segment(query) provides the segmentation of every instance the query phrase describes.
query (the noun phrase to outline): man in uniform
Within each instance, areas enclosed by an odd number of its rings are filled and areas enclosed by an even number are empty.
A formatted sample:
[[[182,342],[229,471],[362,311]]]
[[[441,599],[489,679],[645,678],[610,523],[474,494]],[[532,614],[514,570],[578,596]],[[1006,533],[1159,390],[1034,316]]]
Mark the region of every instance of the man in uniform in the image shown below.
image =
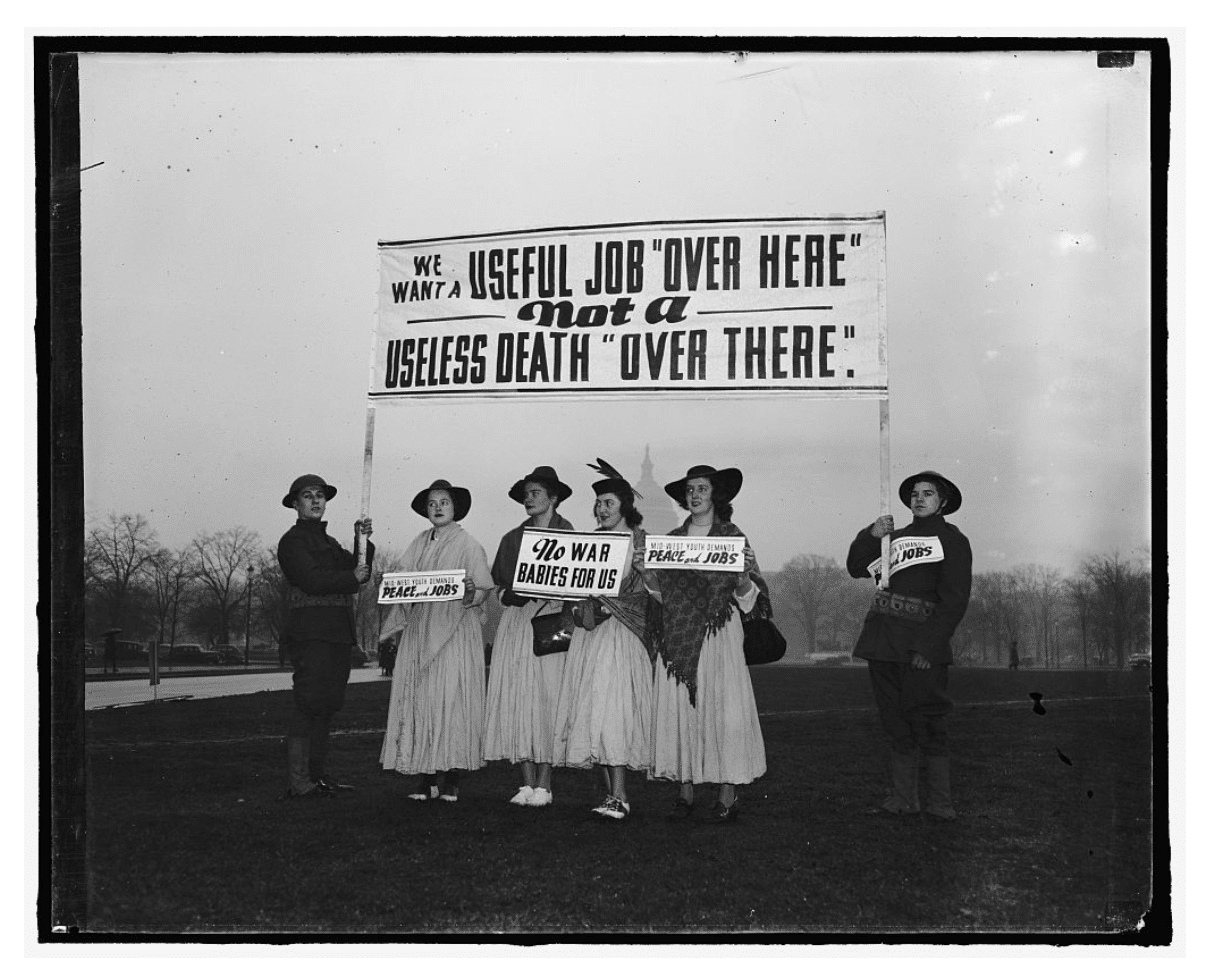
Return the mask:
[[[309,474],[296,478],[281,504],[297,512],[297,522],[279,541],[277,552],[279,564],[288,584],[289,615],[283,632],[293,669],[294,711],[289,723],[287,743],[290,798],[326,796],[353,787],[331,777],[325,769],[331,718],[342,706],[350,668],[350,653],[356,642],[354,601],[356,594],[369,579],[372,544],[366,541],[365,562],[343,549],[335,539],[327,535],[323,517],[328,502],[338,492],[317,475]],[[372,532],[370,518],[358,522],[359,531],[367,538]]]

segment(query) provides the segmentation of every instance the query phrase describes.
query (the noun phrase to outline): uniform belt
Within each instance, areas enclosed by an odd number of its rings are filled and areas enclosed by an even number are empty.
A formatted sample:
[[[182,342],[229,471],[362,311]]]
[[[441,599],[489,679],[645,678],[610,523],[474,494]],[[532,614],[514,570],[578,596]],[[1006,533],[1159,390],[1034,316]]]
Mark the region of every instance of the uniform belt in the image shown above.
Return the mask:
[[[290,587],[288,598],[288,604],[290,608],[308,607],[346,607],[354,605],[354,595],[348,594],[332,594],[318,595],[308,594],[295,587]]]
[[[922,624],[936,610],[936,604],[932,601],[887,591],[876,591],[871,606],[871,612]]]

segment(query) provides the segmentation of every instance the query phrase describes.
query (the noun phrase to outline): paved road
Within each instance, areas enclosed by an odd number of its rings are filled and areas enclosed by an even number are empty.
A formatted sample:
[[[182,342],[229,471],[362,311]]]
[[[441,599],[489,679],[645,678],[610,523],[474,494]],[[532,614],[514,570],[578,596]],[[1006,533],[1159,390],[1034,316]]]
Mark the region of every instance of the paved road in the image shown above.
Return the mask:
[[[234,673],[162,678],[158,687],[150,687],[147,678],[101,681],[85,681],[85,710],[144,703],[154,700],[189,698],[196,699],[288,689],[292,686],[292,672],[278,672],[238,674]],[[374,666],[351,670],[350,684],[382,679],[380,670]]]

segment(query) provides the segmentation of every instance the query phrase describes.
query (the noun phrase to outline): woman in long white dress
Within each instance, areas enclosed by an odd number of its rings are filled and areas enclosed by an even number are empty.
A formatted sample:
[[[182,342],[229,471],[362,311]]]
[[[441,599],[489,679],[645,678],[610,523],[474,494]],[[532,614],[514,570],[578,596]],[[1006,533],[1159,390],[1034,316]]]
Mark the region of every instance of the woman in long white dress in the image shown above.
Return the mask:
[[[556,716],[554,764],[578,768],[604,766],[609,793],[593,813],[609,820],[625,820],[630,814],[626,785],[626,770],[645,772],[649,765],[649,736],[651,717],[652,681],[650,658],[644,642],[647,595],[643,580],[644,532],[639,526],[643,516],[635,509],[633,488],[619,475],[593,483],[596,499],[594,511],[599,530],[632,533],[624,564],[618,598],[589,598],[574,605],[575,629],[570,644]]]
[[[407,572],[465,569],[465,590],[463,598],[437,602],[394,605],[383,623],[382,639],[402,631],[395,659],[385,737],[380,758],[383,769],[418,776],[418,786],[409,799],[457,801],[461,773],[483,767],[483,719],[485,680],[481,605],[493,585],[483,547],[458,523],[470,512],[471,493],[440,479],[414,496],[411,509],[427,518],[431,527],[420,532],[404,553],[398,569]]]
[[[648,583],[655,602],[650,607],[649,633],[654,650],[653,705],[650,777],[678,781],[681,787],[669,817],[683,820],[694,811],[695,785],[709,783],[720,785],[711,820],[722,823],[735,821],[738,813],[737,786],[749,784],[766,771],[765,752],[751,680],[744,658],[741,613],[749,613],[766,589],[747,538],[744,573],[680,570],[647,571]],[[691,467],[686,475],[663,489],[691,515],[672,535],[703,536],[745,536],[731,521],[731,502],[741,488],[743,474],[736,468],[718,470],[706,464]]]
[[[572,530],[572,524],[558,513],[559,505],[573,493],[571,488],[559,480],[555,468],[540,465],[510,488],[508,496],[523,505],[528,519],[502,537],[491,571],[503,608],[493,643],[487,692],[484,752],[486,760],[507,760],[519,765],[522,785],[510,801],[516,805],[543,807],[552,804],[552,775],[554,718],[565,662],[565,652],[535,656],[531,619],[549,608],[547,602],[524,597],[512,590],[520,543],[525,527]]]

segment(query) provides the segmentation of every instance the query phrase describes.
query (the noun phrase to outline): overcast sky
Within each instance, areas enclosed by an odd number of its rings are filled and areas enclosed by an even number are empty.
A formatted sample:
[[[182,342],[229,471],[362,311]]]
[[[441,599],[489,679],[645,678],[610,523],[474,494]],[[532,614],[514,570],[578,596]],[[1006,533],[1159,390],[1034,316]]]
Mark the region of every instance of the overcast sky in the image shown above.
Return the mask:
[[[964,507],[952,520],[970,537],[979,571],[1037,562],[1071,570],[1086,553],[1139,551],[1151,538],[1149,60],[1140,52],[1132,69],[1100,70],[1092,53],[731,55],[81,56],[81,156],[82,174],[85,502],[90,521],[112,512],[143,513],[166,545],[181,548],[197,533],[245,524],[272,546],[293,519],[279,502],[293,476],[316,471],[341,490],[327,512],[334,534],[347,541],[359,504],[369,352],[378,286],[377,241],[598,223],[886,212],[892,486],[921,467],[941,470],[963,489]],[[524,518],[505,491],[537,464],[552,463],[576,492],[562,510],[580,528],[592,527],[589,462],[601,455],[636,480],[647,444],[662,484],[699,462],[741,467],[746,479],[734,516],[771,570],[802,552],[843,558],[852,535],[878,515],[878,413],[875,401],[713,399],[704,401],[411,403],[378,408],[372,510],[378,542],[401,550],[424,523],[408,508],[415,491],[441,476],[473,490],[475,508],[464,524],[492,553],[501,534]]]

